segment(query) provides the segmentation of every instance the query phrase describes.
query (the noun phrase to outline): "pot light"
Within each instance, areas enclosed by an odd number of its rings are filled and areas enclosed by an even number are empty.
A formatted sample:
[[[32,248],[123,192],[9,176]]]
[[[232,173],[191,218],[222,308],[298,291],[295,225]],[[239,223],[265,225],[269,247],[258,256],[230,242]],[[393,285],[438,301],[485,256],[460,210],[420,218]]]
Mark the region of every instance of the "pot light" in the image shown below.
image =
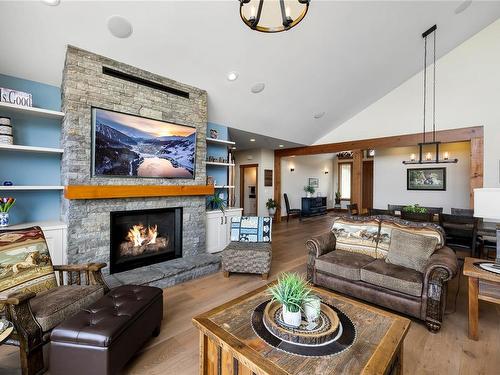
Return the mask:
[[[133,30],[132,24],[127,19],[119,15],[115,15],[108,18],[107,23],[108,28],[111,34],[116,37],[121,39],[128,38],[132,34]]]
[[[281,144],[280,143],[279,148],[283,148],[284,146],[285,145]]]
[[[60,4],[60,0],[42,0],[43,3],[50,6],[56,6]]]
[[[325,112],[324,111],[320,112],[314,113],[313,117],[316,119],[318,119],[322,118],[325,114]]]
[[[230,81],[234,81],[238,78],[239,74],[235,71],[232,71],[227,74],[227,79]]]
[[[258,93],[262,92],[265,88],[265,84],[263,83],[255,83],[251,88],[251,92],[254,93]]]
[[[236,150],[237,149],[236,146],[231,147],[232,150]]]
[[[459,14],[463,12],[467,9],[469,8],[472,3],[472,0],[465,0],[455,9],[454,13],[458,15]]]
[[[253,138],[252,139],[251,137],[250,142],[254,142],[257,140]]]

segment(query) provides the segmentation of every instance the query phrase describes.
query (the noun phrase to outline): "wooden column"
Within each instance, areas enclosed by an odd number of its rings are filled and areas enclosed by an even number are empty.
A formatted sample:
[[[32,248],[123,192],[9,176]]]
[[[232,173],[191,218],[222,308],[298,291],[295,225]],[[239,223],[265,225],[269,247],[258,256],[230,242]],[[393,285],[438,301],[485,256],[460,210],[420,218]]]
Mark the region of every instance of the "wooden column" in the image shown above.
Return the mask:
[[[470,139],[470,208],[474,208],[474,194],[473,189],[483,187],[483,172],[484,150],[484,137],[475,137]]]
[[[282,205],[281,197],[282,193],[281,192],[281,157],[275,151],[274,160],[274,200],[277,202],[278,206],[275,214],[274,219],[277,223],[281,222],[281,203]]]
[[[354,150],[353,153],[352,181],[351,192],[351,204],[356,203],[361,214],[362,211],[362,186],[363,154],[362,150]]]

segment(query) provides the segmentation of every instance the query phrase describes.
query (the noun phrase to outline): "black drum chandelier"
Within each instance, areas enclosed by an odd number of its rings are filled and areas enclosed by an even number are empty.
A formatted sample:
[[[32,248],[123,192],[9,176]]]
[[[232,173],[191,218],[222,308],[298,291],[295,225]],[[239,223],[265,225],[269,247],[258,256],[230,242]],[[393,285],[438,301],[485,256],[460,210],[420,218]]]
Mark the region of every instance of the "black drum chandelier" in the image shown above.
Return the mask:
[[[246,25],[252,29],[262,32],[271,33],[279,32],[289,30],[298,24],[306,16],[309,6],[310,0],[240,0],[240,14],[241,18]]]

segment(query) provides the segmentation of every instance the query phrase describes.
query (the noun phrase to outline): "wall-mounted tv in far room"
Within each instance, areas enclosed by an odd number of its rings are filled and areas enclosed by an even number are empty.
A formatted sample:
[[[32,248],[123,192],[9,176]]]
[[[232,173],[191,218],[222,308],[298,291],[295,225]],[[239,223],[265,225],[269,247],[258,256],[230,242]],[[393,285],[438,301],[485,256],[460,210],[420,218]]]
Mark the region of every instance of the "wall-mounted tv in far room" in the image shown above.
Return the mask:
[[[93,140],[92,167],[92,176],[174,178],[193,179],[195,171],[196,139],[196,128],[143,117],[92,107],[92,136]]]

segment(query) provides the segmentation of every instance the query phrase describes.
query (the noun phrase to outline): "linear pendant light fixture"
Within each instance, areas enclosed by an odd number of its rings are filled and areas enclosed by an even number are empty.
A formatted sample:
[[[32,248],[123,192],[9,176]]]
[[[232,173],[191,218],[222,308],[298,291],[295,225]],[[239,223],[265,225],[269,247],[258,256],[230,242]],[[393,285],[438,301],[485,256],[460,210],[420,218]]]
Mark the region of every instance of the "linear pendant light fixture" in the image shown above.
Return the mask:
[[[442,159],[440,159],[439,150],[441,142],[436,141],[436,120],[435,112],[436,74],[436,35],[437,25],[434,25],[422,34],[424,41],[424,70],[423,93],[423,123],[422,142],[418,144],[419,150],[418,161],[414,153],[412,154],[409,161],[403,161],[403,164],[430,164],[453,163],[457,163],[459,159],[449,159],[449,152],[445,152]],[[433,116],[432,129],[432,141],[426,141],[426,113],[427,91],[427,39],[433,33],[433,72],[432,105]],[[424,146],[434,146],[435,155],[434,159],[431,152],[424,153]]]
[[[267,33],[273,33],[285,31],[290,29],[297,25],[306,15],[309,7],[310,0],[240,0],[240,15],[243,22],[249,27],[254,30]]]

